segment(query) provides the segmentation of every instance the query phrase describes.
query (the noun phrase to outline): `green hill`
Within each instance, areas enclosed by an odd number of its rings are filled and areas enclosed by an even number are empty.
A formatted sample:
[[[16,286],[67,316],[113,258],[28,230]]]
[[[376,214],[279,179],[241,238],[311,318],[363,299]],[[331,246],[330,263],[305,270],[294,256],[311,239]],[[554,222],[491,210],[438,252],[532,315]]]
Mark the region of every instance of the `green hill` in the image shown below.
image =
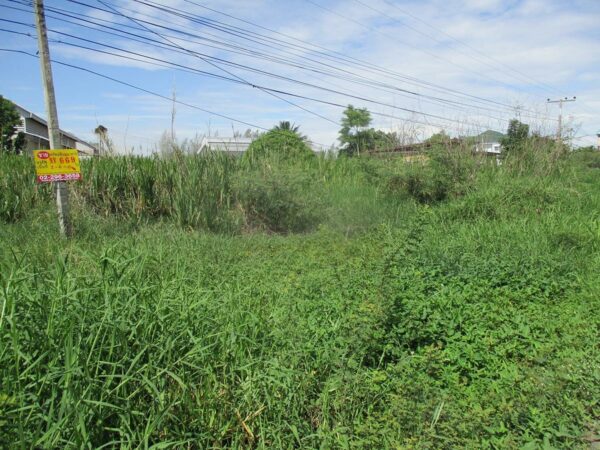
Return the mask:
[[[475,136],[467,136],[463,138],[465,142],[473,144],[483,142],[500,142],[505,136],[504,134],[496,131],[491,130],[487,130]]]
[[[504,134],[496,131],[490,130],[486,130],[486,131],[474,137],[478,142],[501,142],[501,141],[505,136]]]

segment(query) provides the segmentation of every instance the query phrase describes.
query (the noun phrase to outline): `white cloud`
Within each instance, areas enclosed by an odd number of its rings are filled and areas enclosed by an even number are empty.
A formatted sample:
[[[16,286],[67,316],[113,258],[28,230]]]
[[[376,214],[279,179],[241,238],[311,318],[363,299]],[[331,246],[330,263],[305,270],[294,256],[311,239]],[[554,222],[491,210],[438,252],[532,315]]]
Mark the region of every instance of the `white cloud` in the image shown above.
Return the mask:
[[[521,117],[537,127],[552,129],[557,111],[544,105],[546,97],[576,95],[581,99],[569,109],[583,122],[582,130],[596,130],[600,108],[596,87],[600,68],[600,32],[597,26],[600,3],[594,0],[432,0],[426,1],[360,0],[385,16],[353,0],[313,0],[334,12],[327,12],[305,1],[247,0],[203,0],[202,4],[305,41],[301,43],[194,5],[194,0],[165,0],[156,4],[168,9],[175,8],[239,28],[223,33],[215,22],[197,22],[134,2],[119,0],[116,7],[139,20],[148,20],[204,37],[285,58],[301,66],[317,66],[303,57],[331,65],[318,67],[334,76],[284,65],[252,55],[241,55],[193,42],[169,39],[188,49],[364,98],[368,98],[391,106],[379,105],[220,64],[223,69],[254,84],[337,103],[367,106],[371,111],[428,123],[448,123],[441,120],[398,110],[394,106],[457,120],[459,129],[467,122],[504,130],[508,118],[514,114],[495,104],[480,103],[479,97],[532,110]],[[89,67],[169,97],[174,87],[180,101],[268,128],[279,120],[292,120],[314,139],[329,145],[337,139],[337,126],[278,100],[258,89],[179,72],[121,58],[53,44],[53,51],[58,58]],[[89,98],[77,102],[95,105],[98,116],[110,120],[115,133],[127,131],[132,136],[154,136],[169,127],[171,102],[120,87],[111,92],[104,90],[87,92]],[[184,52],[154,47],[70,26],[69,31],[128,50],[229,77],[224,71]],[[210,117],[199,111],[178,104],[176,121],[181,138],[207,125]],[[292,97],[285,98],[337,122],[341,116],[341,108]],[[465,110],[390,89],[391,86],[480,106]],[[110,13],[88,10],[94,17],[120,23],[124,31],[139,26],[134,22]],[[324,47],[367,62],[363,67],[345,63],[337,53],[326,57],[319,47]],[[374,115],[376,126],[401,129],[407,122]],[[213,116],[210,123],[223,133],[231,130],[231,121]],[[352,82],[345,77],[366,77],[381,84],[380,88]],[[169,44],[157,35],[137,30],[139,34]],[[276,39],[282,39],[294,48],[277,47]],[[426,134],[436,129],[428,125],[418,125]],[[77,127],[84,120],[65,115]],[[173,31],[153,27],[158,33],[173,35]],[[266,42],[249,31],[275,39]],[[466,94],[457,97],[446,88]],[[339,70],[350,70],[354,76]]]

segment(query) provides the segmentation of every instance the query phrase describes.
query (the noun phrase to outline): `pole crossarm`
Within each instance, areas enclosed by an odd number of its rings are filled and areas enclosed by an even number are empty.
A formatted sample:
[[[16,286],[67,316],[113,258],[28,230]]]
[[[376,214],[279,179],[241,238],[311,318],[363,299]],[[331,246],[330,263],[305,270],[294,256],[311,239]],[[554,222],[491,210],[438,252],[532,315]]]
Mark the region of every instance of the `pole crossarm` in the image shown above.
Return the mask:
[[[549,104],[559,103],[559,111],[557,131],[557,141],[562,144],[562,111],[563,103],[570,102],[576,102],[576,97],[574,96],[570,98],[566,97],[559,99],[553,100],[548,97],[547,102]]]

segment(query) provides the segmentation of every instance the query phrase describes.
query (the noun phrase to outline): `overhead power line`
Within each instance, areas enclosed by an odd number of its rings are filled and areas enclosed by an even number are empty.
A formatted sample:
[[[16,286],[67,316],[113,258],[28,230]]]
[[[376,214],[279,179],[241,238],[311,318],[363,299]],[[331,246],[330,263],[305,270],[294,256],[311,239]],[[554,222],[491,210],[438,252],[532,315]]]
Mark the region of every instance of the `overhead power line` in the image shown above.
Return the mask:
[[[428,114],[420,111],[410,110],[406,108],[399,108],[394,105],[388,104],[381,102],[375,102],[373,103],[381,104],[390,108],[399,109],[408,112],[425,116]],[[443,102],[448,102],[447,106],[463,106],[467,107],[476,108],[471,105],[461,104],[458,102],[449,101],[446,99],[433,99]],[[493,117],[478,111],[478,116],[487,116],[496,120],[500,120],[502,121],[507,120],[503,118]],[[436,115],[429,115],[442,120],[453,120],[447,118]],[[367,99],[363,97],[359,96],[352,96],[355,98],[361,100],[368,101],[372,101],[371,99]],[[347,95],[347,93],[329,89],[331,90],[328,91],[337,93],[343,95]],[[235,63],[232,63],[221,60],[222,63],[235,65]],[[343,79],[348,81],[355,82],[357,80],[349,80],[346,78]],[[246,69],[252,70],[254,69],[242,66],[240,66]],[[485,110],[489,110],[489,109],[482,107],[476,107]],[[256,72],[265,74],[265,71],[260,71]],[[423,96],[426,98],[432,98],[427,96]],[[297,80],[290,79],[292,82]],[[147,37],[142,37],[147,40]],[[411,94],[420,95],[415,93]],[[205,57],[209,57],[207,54]],[[272,76],[274,74],[268,74]],[[321,88],[318,85],[317,88]],[[180,45],[176,47],[181,47]],[[318,117],[324,118],[321,116]],[[301,108],[303,107],[298,106]],[[335,123],[337,122],[332,121]],[[100,30],[103,31],[105,30]],[[77,38],[79,37],[74,37]],[[327,74],[330,75],[332,74]],[[286,78],[281,78],[284,79]]]
[[[142,92],[168,101],[174,103],[200,111],[218,117],[264,131],[273,131],[271,129],[246,121],[203,108],[156,92],[93,70],[91,69],[54,59],[49,60],[55,64],[85,72],[108,80]],[[22,54],[38,59],[39,55],[22,50],[4,48],[0,48],[0,51]],[[324,148],[328,147],[324,144],[311,140],[310,142]]]
[[[472,51],[481,57],[470,55],[465,52],[459,50],[460,53],[491,68],[498,70],[499,66],[506,69],[499,69],[505,74],[513,78],[522,80],[529,84],[533,84],[545,90],[553,90],[555,89],[540,82],[518,70],[513,68],[498,60],[478,50],[472,46],[450,35],[440,28],[432,25],[413,14],[399,7],[394,3],[388,0],[382,0],[389,5],[398,10],[403,14],[408,16],[441,34],[453,41]],[[422,31],[392,16],[387,13],[368,4],[361,0],[353,0],[354,2],[412,30],[420,35],[428,38],[439,44],[445,43],[436,37]],[[495,65],[485,61],[482,58],[492,61]]]
[[[211,58],[206,55],[202,55],[197,52],[188,49],[175,43],[163,35],[139,23],[137,19],[126,15],[101,0],[97,0],[98,2],[112,10],[123,17],[128,19],[152,33],[160,37],[171,44],[183,50],[191,55],[200,59],[205,62],[234,77],[251,87],[260,89],[260,90],[303,110],[312,114],[325,119],[337,125],[342,125],[339,123],[331,120],[321,115],[294,103],[288,101],[272,93],[276,90],[271,89],[267,90],[248,81],[221,67],[220,65],[210,61]],[[335,93],[353,97],[357,99],[374,103],[378,103],[396,109],[416,114],[443,120],[451,120],[444,117],[439,116],[396,106],[374,101],[363,97],[353,96],[349,94],[345,94],[339,91],[318,87],[318,88],[327,90]],[[320,101],[324,103],[337,106],[343,106],[336,103]],[[258,71],[262,73],[274,75],[265,71]],[[297,97],[310,99],[307,97],[298,95]],[[316,85],[311,85],[311,87],[317,87]],[[312,99],[314,102],[319,100]],[[289,92],[285,95],[291,95]],[[133,0],[142,3],[138,0]],[[297,82],[298,80],[293,80]]]
[[[332,54],[337,55],[350,61],[354,61],[362,65],[364,69],[368,69],[375,68],[382,73],[394,74],[401,77],[405,78],[417,84],[422,84],[433,88],[437,88],[475,99],[500,105],[513,109],[511,105],[502,104],[502,103],[469,94],[431,83],[398,73],[382,67],[370,61],[361,60],[327,48],[314,43],[302,40],[290,35],[235,16],[204,5],[196,1],[190,0],[184,0],[185,2],[207,10],[258,28],[300,43],[325,51],[324,55]],[[309,50],[308,46],[303,48]]]
[[[208,26],[212,23],[218,24],[217,29],[224,29],[237,34],[246,39],[248,34],[258,36],[263,39],[267,39],[272,42],[278,43],[289,47],[290,44],[259,33],[255,33],[242,28],[236,27],[189,13],[172,7],[165,7],[156,3],[151,0],[132,0],[137,3],[148,6],[179,17]],[[334,51],[328,51],[337,55],[341,55],[348,61],[353,61],[358,62],[362,69],[372,72],[374,68],[383,73],[395,75],[405,82],[410,81],[419,85],[433,87],[475,99],[485,101],[512,108],[512,105],[507,105],[487,99],[482,98],[469,94],[447,88],[437,86],[431,83],[412,77],[395,73],[386,69],[382,69],[371,63],[363,63],[356,59],[339,53]],[[296,47],[305,50],[314,51],[308,47],[301,45]],[[324,55],[331,56],[326,53],[320,52],[316,52]],[[196,4],[195,2],[188,1],[189,3]],[[72,2],[78,0],[68,0]],[[335,59],[340,59],[336,55]],[[314,44],[307,43],[309,46]]]
[[[201,18],[203,19],[199,22],[206,26],[210,27],[212,26],[216,29],[222,32],[228,32],[227,24],[220,23],[211,19]],[[80,1],[74,0],[68,0],[72,3],[92,8],[102,11],[109,12],[111,11],[104,9],[93,6]],[[139,0],[133,0],[139,3],[157,8],[161,8],[161,11],[168,12],[173,12],[167,9],[166,9],[160,5],[155,5],[157,4],[151,5],[155,2],[148,1],[144,2],[137,1]],[[432,100],[437,101],[446,102],[444,103],[452,104],[452,103],[456,104],[461,103],[446,99],[437,99],[433,98]],[[247,38],[248,33],[244,30],[237,28],[235,30],[242,30],[238,33],[246,33],[242,35],[234,34],[239,37]],[[188,15],[183,15],[178,12],[177,16],[188,19],[193,19]],[[489,110],[491,109],[479,106],[468,106],[471,107],[485,110]],[[499,106],[503,104],[497,102],[486,100],[492,104],[496,104]],[[505,108],[513,109],[513,106],[508,105],[501,106]],[[482,100],[475,100],[478,98],[475,96],[470,96],[473,97],[473,101],[484,101]],[[419,80],[416,84],[420,83],[421,84],[430,84],[428,83],[424,83]],[[464,95],[463,93],[457,94],[452,93],[449,95]],[[141,14],[136,10],[136,18]],[[395,86],[394,89],[407,92],[407,91],[399,89]],[[526,112],[525,108],[520,110],[523,112]],[[210,24],[219,24],[216,27]],[[194,2],[189,1],[188,3],[197,4]],[[258,36],[262,36],[266,39],[267,37],[264,37],[264,35],[256,35]],[[268,38],[272,41],[277,41],[270,38]],[[159,26],[161,25],[154,24],[154,26]],[[534,114],[538,114],[538,112],[533,112]],[[537,116],[533,118],[540,119]],[[20,3],[13,0],[8,1],[15,1],[16,3]],[[365,69],[361,66],[361,70]],[[265,45],[264,42],[260,44]],[[365,66],[369,68],[371,66]],[[411,77],[405,77],[408,79]],[[428,96],[424,96],[425,99]],[[313,45],[312,43],[308,45]],[[140,15],[144,15],[143,13]],[[331,55],[327,55],[328,57]],[[240,20],[244,19],[237,19]],[[225,13],[220,13],[223,14]],[[282,33],[277,33],[280,34]],[[413,94],[415,93],[410,93]]]
[[[470,108],[477,110],[478,114],[498,120],[505,120],[482,112],[480,111],[501,112],[495,109],[478,105],[472,105],[457,101],[431,96],[410,91],[368,79],[348,71],[342,70],[343,73],[351,74],[351,77],[334,73],[311,66],[303,66],[285,59],[237,46],[231,46],[244,51],[237,51],[226,47],[225,50],[232,53],[258,57],[273,62],[309,71],[353,83],[371,87],[386,92],[413,98],[413,96],[422,98],[424,102],[440,104],[454,109],[463,110]],[[122,30],[123,27],[141,31],[145,31],[137,27],[119,24],[105,20],[101,22],[117,25],[122,29],[102,24],[92,20],[84,19],[85,15],[72,15],[63,11],[60,16],[47,15],[63,22],[73,24],[82,27],[86,25],[66,19],[62,16],[71,17],[78,21],[103,27],[114,31],[110,32],[105,29],[99,29],[100,32],[120,37],[124,37],[141,42],[147,41],[156,46],[160,41]],[[181,41],[196,43],[213,48],[223,49],[225,48],[175,36],[166,35]],[[0,5],[2,7],[26,11],[17,8]],[[153,26],[158,26],[162,28],[168,28],[154,23]],[[160,48],[166,48],[160,42]],[[530,117],[538,120],[542,117]],[[143,22],[150,24],[147,20]],[[209,40],[215,42],[219,41]]]
[[[450,59],[417,46],[403,41],[399,41],[396,37],[384,32],[379,29],[366,24],[360,21],[340,13],[313,0],[304,0],[314,6],[331,14],[358,25],[370,31],[392,40],[394,42],[398,42],[417,51],[428,55],[436,60],[441,60],[448,64],[456,67],[469,73],[473,73],[471,69]],[[507,86],[512,88],[513,86],[492,76],[480,73],[477,73],[480,77],[489,79],[496,83]]]
[[[482,52],[476,48],[444,31],[444,30],[431,24],[406,10],[401,8],[395,3],[389,0],[382,0],[386,3],[404,14],[442,34],[451,40],[456,42],[484,58],[485,58],[519,75],[524,79],[529,80],[529,83],[535,85],[548,92],[559,93],[557,94],[562,95],[561,91],[554,87],[536,79],[493,57]],[[595,114],[592,110],[588,108],[584,104],[584,109]],[[355,0],[354,1],[365,5],[361,0]],[[403,25],[408,27],[408,25],[403,23]],[[438,40],[430,36],[431,39]]]
[[[440,120],[472,126],[478,127],[481,125],[449,118],[435,114],[432,114],[398,106],[388,103],[379,101],[362,96],[350,94],[334,89],[329,88],[274,74],[246,66],[239,65],[216,57],[216,61],[237,67],[242,67],[254,71],[258,73],[265,74],[286,80],[301,85],[317,89],[332,94],[340,95],[357,100],[390,108],[409,113]],[[96,45],[103,46],[107,48],[139,57],[146,58],[151,61],[170,64],[179,68],[186,69],[200,75],[204,75],[219,78],[226,81],[231,81],[231,78],[224,77],[204,71],[199,70],[189,66],[172,62],[159,58],[92,40],[56,30],[49,30],[51,32]],[[340,106],[340,104],[297,94],[287,91],[273,89],[264,87],[256,83],[251,83],[236,76],[229,71],[224,71],[238,80],[237,81],[248,86],[272,93],[275,95],[282,94],[302,99],[305,99],[324,104],[329,104],[335,106]],[[393,115],[376,112],[371,112],[375,115],[402,120],[408,120]],[[59,43],[73,46],[95,51],[96,49],[75,44],[63,41],[56,41]],[[21,25],[30,26],[25,23],[3,19],[0,20]],[[205,57],[212,58],[208,55],[201,54],[203,61]],[[118,54],[113,54],[113,56],[121,56]],[[500,119],[504,122],[508,119]],[[197,53],[190,50],[192,54]],[[340,123],[335,122],[337,126]]]
[[[269,129],[252,123],[206,109],[190,103],[179,100],[173,98],[139,86],[93,70],[88,68],[68,63],[60,60],[52,59],[53,63],[63,66],[79,70],[114,82],[162,99],[178,104],[238,123],[242,124],[265,131],[269,131]],[[400,120],[413,123],[430,126],[441,130],[446,129],[453,129],[459,131],[464,131],[464,127],[437,124],[408,118],[403,118],[383,113],[371,112],[372,115]],[[37,58],[38,56],[32,53],[22,50],[4,48],[0,48],[0,51],[11,52]],[[315,101],[328,104],[340,108],[346,108],[347,105],[313,99]],[[312,142],[321,146],[326,147],[326,145],[313,141]],[[19,35],[24,33],[17,32]]]
[[[151,95],[194,109],[204,112],[208,114],[223,118],[230,121],[246,125],[252,128],[256,128],[264,131],[268,131],[267,128],[222,114],[185,102],[173,98],[130,83],[101,73],[93,70],[76,65],[68,63],[55,59],[51,59],[51,62],[63,66],[68,67],[92,74],[97,76]],[[22,50],[4,48],[0,48],[0,51],[23,54],[31,57],[38,58],[38,55]]]
[[[282,101],[311,114],[337,125],[341,125],[339,123],[329,118],[295,103],[283,98],[272,92],[266,90],[254,85],[245,79],[222,67],[218,64],[203,56],[198,53],[188,49],[175,43],[171,40],[163,36],[159,33],[143,25],[140,25],[136,19],[126,15],[102,1],[103,0],[97,0],[97,1],[123,17],[141,26],[150,32],[155,34],[171,44],[187,52],[191,55],[220,70],[227,74],[236,78],[250,87],[257,87],[262,91]]]
[[[321,99],[317,99],[306,96],[297,95],[291,92],[269,88],[250,82],[227,70],[220,67],[221,63],[233,67],[252,71],[264,75],[273,76],[288,82],[297,83],[309,87],[317,89],[321,89],[337,95],[343,95],[363,101],[369,102],[415,114],[455,123],[468,124],[463,121],[463,122],[437,115],[430,114],[406,108],[397,107],[397,106],[367,98],[363,96],[353,96],[345,92],[333,89],[324,88],[320,86],[304,82],[279,75],[248,66],[242,65],[229,61],[217,58],[218,64],[213,61],[212,65],[210,61],[212,57],[210,55],[202,54],[195,52],[177,44],[163,34],[154,31],[145,26],[141,25],[134,19],[130,19],[139,27],[130,27],[141,32],[145,30],[146,31],[155,34],[168,42],[171,49],[176,48],[180,50],[180,52],[194,56],[208,63],[230,75],[238,81],[249,86],[263,90],[271,95],[277,92],[283,95],[292,96],[331,105],[344,107],[346,106],[335,102],[326,102]],[[95,45],[106,45],[96,41],[88,40],[73,35],[62,33],[65,35],[73,39],[80,39],[94,44]],[[192,71],[189,73],[199,73],[203,71],[186,66],[182,66],[179,70],[187,70]],[[380,114],[380,116],[403,120],[408,120],[410,119],[401,118],[387,114]],[[275,95],[278,99],[288,102],[294,106],[309,112],[301,106],[291,103],[284,99]],[[118,51],[127,52],[127,50],[113,46],[108,46]],[[207,76],[220,77],[216,74],[213,74],[205,71],[203,75]],[[61,44],[77,46],[75,44],[67,42],[59,41]],[[152,2],[133,0],[139,3],[145,4],[154,3]],[[137,36],[149,42],[149,37],[137,35]],[[174,64],[168,60],[163,62],[168,66]],[[139,55],[144,58],[151,58],[150,56],[137,53]],[[227,81],[233,81],[231,78],[225,77],[220,78]],[[103,2],[100,3],[111,9],[113,8]],[[439,99],[437,100],[451,102],[449,99]],[[85,4],[81,2],[73,1],[71,2],[84,5]],[[153,40],[155,45],[159,45],[159,41]],[[311,112],[320,117],[325,118],[317,113]],[[165,44],[160,43],[162,48],[165,48]],[[475,108],[475,106],[464,104],[467,106]],[[94,51],[98,51],[98,49],[89,48]],[[503,121],[507,119],[494,118]],[[420,122],[411,120],[416,123],[424,123],[424,122]],[[347,81],[352,81],[350,80],[339,77]],[[423,94],[414,93],[418,96]],[[128,17],[126,15],[120,14],[124,17]],[[172,39],[182,39],[178,37],[174,38]],[[123,55],[112,55],[121,57]],[[425,122],[428,126],[432,124]],[[337,122],[327,119],[333,122],[337,124]],[[108,23],[106,19],[104,23]],[[18,3],[24,4],[20,2],[14,2]],[[109,54],[111,52],[105,52]],[[444,126],[446,129],[448,126]]]
[[[477,105],[469,105],[462,102],[421,94],[398,88],[394,86],[382,84],[376,84],[372,81],[367,81],[363,76],[361,80],[349,79],[347,77],[342,79],[355,83],[363,84],[367,83],[377,89],[389,91],[391,89],[404,93],[421,97],[425,99],[443,103],[449,107],[454,107],[457,109],[471,108],[486,111],[494,111],[494,109]],[[555,120],[544,117],[542,119],[537,111],[533,112],[534,116],[529,116],[526,109],[521,108],[521,115],[534,119],[540,119]],[[322,73],[328,76],[334,76],[334,74],[315,69],[314,67],[298,66],[297,64],[291,63],[294,66],[306,70],[314,71],[318,73]],[[291,65],[289,61],[284,61],[279,59],[274,62]],[[340,70],[338,67],[328,66],[336,70]],[[346,71],[342,72],[350,73],[354,76],[358,76],[356,74]],[[503,106],[512,110],[515,108],[509,106]],[[154,23],[153,26],[158,26],[162,28],[162,26]],[[479,110],[478,115],[485,115],[480,112]],[[81,2],[70,0],[80,4]],[[141,3],[145,4],[148,2],[143,2]],[[318,62],[319,64],[323,64],[322,62]],[[247,51],[249,49],[243,49]]]
[[[166,7],[150,0],[131,0],[137,3],[186,20],[235,36],[239,38],[270,47],[273,46],[260,41],[260,39],[282,46],[286,48],[312,52],[326,58],[358,67],[366,72],[384,75],[405,82],[426,87],[450,95],[469,98],[473,101],[488,103],[514,110],[513,106],[489,99],[437,85],[420,79],[400,74],[378,66],[370,62],[364,62],[360,60],[329,49],[291,37],[290,39],[298,42],[302,42],[307,45],[299,45],[273,38],[269,36],[226,24],[215,20],[195,15],[183,10],[171,7]],[[77,0],[67,0],[72,3],[85,6],[103,11],[111,12]],[[521,111],[537,114],[537,111],[521,109]],[[325,51],[314,50],[315,47],[325,49]],[[236,19],[247,23],[251,23],[242,19]],[[141,13],[136,10],[136,17]],[[186,1],[192,4],[197,4],[196,2]],[[267,28],[254,24],[260,28]],[[281,32],[276,34],[283,35]]]

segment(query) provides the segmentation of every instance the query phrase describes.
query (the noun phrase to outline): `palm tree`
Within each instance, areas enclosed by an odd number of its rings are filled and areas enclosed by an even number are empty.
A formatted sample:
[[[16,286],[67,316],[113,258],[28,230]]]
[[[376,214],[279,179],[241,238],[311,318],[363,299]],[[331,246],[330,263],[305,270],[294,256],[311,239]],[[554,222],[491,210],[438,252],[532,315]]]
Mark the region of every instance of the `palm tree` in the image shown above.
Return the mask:
[[[295,133],[297,133],[300,127],[293,124],[288,121],[280,121],[279,124],[274,127],[274,129],[279,130],[291,131]]]
[[[307,136],[304,135],[299,132],[300,127],[288,121],[280,121],[279,124],[274,127],[273,130],[282,131],[289,131],[295,134],[303,140],[307,141]]]

